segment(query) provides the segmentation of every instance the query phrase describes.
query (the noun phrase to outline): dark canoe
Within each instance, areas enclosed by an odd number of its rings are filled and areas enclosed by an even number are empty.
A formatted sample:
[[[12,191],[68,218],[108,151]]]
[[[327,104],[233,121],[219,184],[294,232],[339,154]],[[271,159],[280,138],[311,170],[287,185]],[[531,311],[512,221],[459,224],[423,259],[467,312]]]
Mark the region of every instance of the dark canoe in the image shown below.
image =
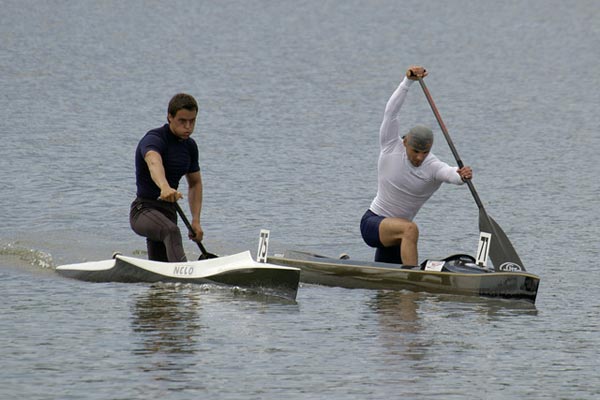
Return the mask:
[[[524,300],[535,303],[540,277],[530,273],[518,271],[499,272],[476,265],[473,257],[466,255],[454,255],[441,260],[426,260],[418,267],[408,267],[395,264],[338,259],[304,252],[287,250],[284,255],[268,257],[268,263],[301,268],[300,281],[305,283],[352,288],[419,291]]]
[[[248,251],[240,253],[212,259],[174,263],[159,262],[136,258],[117,255],[114,259],[58,266],[55,271],[63,276],[75,279],[92,282],[122,282],[126,283],[145,282],[149,283],[158,282],[172,282],[202,284],[213,284],[233,286],[251,290],[292,300],[296,298],[299,282],[300,270],[296,268],[255,262]]]

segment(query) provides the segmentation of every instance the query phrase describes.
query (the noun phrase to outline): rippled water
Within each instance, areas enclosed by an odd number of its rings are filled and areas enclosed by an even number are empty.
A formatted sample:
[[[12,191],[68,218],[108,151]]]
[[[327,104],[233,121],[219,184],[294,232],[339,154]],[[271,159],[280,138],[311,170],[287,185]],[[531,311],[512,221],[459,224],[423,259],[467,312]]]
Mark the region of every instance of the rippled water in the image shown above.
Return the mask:
[[[600,395],[598,340],[600,304],[595,288],[600,284],[599,256],[598,177],[600,78],[598,49],[600,9],[595,1],[419,2],[173,2],[20,2],[4,1],[0,18],[0,115],[4,124],[0,154],[0,284],[5,298],[1,307],[0,397],[36,399],[127,399],[158,398],[273,399],[277,398],[594,399]],[[232,289],[193,285],[93,284],[63,279],[54,273],[55,265],[108,258],[114,250],[144,257],[145,243],[128,228],[128,206],[134,196],[133,152],[139,138],[149,129],[164,124],[168,99],[179,90],[194,94],[201,108],[195,136],[199,144],[205,191],[203,222],[208,250],[223,255],[256,248],[260,228],[271,229],[271,252],[292,248],[333,255],[346,251],[354,259],[371,259],[373,251],[361,241],[357,223],[376,191],[377,134],[385,102],[408,65],[418,63],[429,68],[428,86],[463,160],[476,170],[474,183],[490,215],[503,227],[529,270],[542,278],[536,304],[418,293],[351,290],[303,284],[294,303]],[[419,212],[421,258],[475,251],[477,240],[477,209],[466,187],[445,186]],[[406,124],[437,124],[418,86],[413,86],[405,109]],[[434,151],[441,159],[453,160],[438,130]],[[190,258],[199,254],[193,243],[185,243]]]

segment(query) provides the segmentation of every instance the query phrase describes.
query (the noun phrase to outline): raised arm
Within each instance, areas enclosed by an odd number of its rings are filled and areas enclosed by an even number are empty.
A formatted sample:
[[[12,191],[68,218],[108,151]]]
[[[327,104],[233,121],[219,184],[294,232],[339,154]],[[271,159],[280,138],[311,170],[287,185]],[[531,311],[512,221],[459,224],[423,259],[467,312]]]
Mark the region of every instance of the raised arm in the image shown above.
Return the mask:
[[[426,70],[420,66],[410,66],[406,72],[405,76],[388,101],[385,108],[383,120],[380,129],[380,145],[382,149],[393,143],[399,139],[399,116],[400,110],[406,98],[410,85],[419,78],[424,78],[427,74]]]

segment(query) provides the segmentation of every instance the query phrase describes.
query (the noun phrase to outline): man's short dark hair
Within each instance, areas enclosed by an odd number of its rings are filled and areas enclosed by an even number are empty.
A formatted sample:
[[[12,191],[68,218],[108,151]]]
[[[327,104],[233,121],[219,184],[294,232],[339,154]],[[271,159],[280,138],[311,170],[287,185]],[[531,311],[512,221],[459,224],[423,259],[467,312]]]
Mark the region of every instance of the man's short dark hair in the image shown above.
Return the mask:
[[[198,106],[196,100],[191,95],[183,93],[179,93],[172,97],[169,103],[168,108],[168,112],[173,118],[179,110],[184,109],[191,111],[198,111]]]

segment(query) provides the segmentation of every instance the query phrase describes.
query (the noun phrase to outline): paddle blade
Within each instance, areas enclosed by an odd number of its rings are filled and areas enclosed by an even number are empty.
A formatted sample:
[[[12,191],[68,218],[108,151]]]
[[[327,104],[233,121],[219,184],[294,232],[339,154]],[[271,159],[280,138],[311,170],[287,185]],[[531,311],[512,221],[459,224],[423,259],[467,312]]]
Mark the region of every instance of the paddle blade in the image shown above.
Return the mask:
[[[201,254],[198,259],[199,260],[203,260],[207,259],[218,258],[218,256],[214,254],[210,253],[204,253],[206,254]]]
[[[523,264],[512,244],[500,226],[482,209],[480,209],[479,218],[479,229],[483,232],[491,233],[491,238],[489,256],[493,264],[496,271],[525,271]]]
[[[205,248],[201,242],[196,242],[202,254],[200,255],[199,260],[207,259],[218,258],[218,256],[214,254],[207,252]]]

